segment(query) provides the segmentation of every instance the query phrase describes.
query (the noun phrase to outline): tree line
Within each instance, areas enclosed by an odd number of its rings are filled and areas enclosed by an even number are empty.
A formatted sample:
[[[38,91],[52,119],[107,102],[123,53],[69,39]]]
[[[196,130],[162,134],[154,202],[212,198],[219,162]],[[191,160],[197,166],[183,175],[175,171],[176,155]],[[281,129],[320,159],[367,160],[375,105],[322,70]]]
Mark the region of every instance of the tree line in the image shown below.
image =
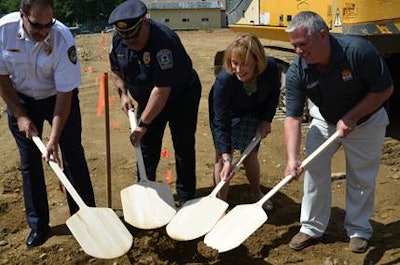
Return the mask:
[[[80,24],[90,24],[97,23],[106,24],[108,19],[109,15],[116,6],[125,0],[55,0],[55,17],[60,21],[69,26],[72,26]],[[20,0],[0,0],[0,14],[4,15],[14,11],[18,11],[20,8]]]

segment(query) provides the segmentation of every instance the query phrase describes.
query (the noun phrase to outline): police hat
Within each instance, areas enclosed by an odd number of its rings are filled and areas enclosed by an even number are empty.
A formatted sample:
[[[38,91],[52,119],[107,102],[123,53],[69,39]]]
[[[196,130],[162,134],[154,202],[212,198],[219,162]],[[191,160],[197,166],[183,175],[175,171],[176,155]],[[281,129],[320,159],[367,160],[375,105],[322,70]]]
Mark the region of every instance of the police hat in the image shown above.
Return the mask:
[[[143,2],[139,0],[127,0],[115,8],[110,15],[108,20],[109,24],[114,25],[115,28],[120,35],[125,38],[128,38],[138,33],[141,27],[142,19],[147,12],[147,8]]]

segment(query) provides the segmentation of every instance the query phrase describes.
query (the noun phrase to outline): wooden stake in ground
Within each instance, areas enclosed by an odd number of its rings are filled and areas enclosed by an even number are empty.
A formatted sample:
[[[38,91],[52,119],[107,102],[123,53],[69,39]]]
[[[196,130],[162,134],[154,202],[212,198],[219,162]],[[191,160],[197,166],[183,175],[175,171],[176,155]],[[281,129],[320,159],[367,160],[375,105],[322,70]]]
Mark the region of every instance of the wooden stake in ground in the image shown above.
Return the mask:
[[[66,224],[69,229],[82,248],[87,254],[96,258],[105,259],[113,259],[121,256],[128,252],[131,247],[133,242],[133,238],[131,234],[127,229],[113,210],[109,208],[88,207],[81,198],[56,162],[50,161],[49,164],[76,203],[80,210],[67,219]],[[38,136],[31,137],[43,155],[46,155],[47,150],[45,146]]]
[[[103,73],[101,80],[101,84],[102,88],[101,89],[104,93],[104,97],[103,97],[105,108],[105,121],[106,155],[106,174],[107,180],[106,178],[107,194],[107,205],[110,209],[112,206],[112,197],[111,176],[111,164],[110,143],[110,130],[109,109],[109,100],[108,79],[108,75],[107,73]]]

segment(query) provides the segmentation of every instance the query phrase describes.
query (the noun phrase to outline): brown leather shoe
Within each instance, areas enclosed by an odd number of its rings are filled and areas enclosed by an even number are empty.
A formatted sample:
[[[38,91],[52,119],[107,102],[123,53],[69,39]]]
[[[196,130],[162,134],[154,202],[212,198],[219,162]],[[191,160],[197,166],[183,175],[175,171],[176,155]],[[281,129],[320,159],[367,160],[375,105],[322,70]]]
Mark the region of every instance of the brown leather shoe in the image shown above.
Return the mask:
[[[368,248],[368,242],[366,239],[358,237],[354,237],[350,239],[349,244],[349,250],[352,252],[358,253],[362,253],[366,251]]]
[[[294,250],[299,251],[309,246],[314,244],[317,240],[317,239],[310,236],[304,233],[300,232],[298,232],[292,239],[289,244],[289,247],[293,249]]]

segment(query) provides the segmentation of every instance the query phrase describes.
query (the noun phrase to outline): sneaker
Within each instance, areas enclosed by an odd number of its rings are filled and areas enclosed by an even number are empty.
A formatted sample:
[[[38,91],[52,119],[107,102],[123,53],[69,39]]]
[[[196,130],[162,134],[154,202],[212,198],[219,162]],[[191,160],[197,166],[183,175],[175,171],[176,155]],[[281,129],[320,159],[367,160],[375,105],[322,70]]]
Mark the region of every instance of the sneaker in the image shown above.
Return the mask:
[[[271,200],[267,200],[262,206],[262,207],[264,210],[265,211],[270,211],[274,209],[274,206]]]
[[[291,240],[288,246],[294,250],[299,251],[315,243],[316,239],[304,233],[300,232],[298,232]]]
[[[366,239],[359,237],[352,237],[354,238],[350,238],[349,245],[349,250],[352,252],[357,253],[361,253],[365,252],[368,248],[368,242]]]

